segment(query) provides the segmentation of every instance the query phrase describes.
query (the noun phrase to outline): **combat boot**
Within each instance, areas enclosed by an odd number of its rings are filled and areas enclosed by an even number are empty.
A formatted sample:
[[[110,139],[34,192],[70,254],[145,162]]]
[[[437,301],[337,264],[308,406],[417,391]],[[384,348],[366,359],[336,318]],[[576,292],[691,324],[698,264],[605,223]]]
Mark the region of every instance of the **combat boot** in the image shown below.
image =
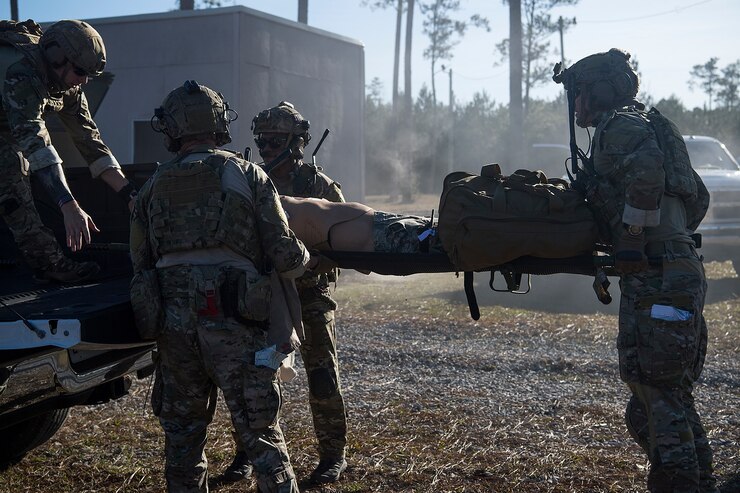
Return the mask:
[[[64,284],[77,284],[89,280],[99,272],[100,268],[98,264],[94,262],[78,262],[62,257],[59,261],[46,267],[46,268],[37,270],[34,276],[35,280],[39,282],[56,282]]]
[[[219,478],[220,483],[230,483],[239,481],[250,477],[252,473],[253,468],[245,452],[243,451],[238,451],[235,456],[231,464],[223,473]]]
[[[316,469],[311,473],[310,480],[315,484],[321,484],[335,482],[339,480],[341,475],[347,467],[347,462],[342,456],[341,458],[329,459],[321,459]]]

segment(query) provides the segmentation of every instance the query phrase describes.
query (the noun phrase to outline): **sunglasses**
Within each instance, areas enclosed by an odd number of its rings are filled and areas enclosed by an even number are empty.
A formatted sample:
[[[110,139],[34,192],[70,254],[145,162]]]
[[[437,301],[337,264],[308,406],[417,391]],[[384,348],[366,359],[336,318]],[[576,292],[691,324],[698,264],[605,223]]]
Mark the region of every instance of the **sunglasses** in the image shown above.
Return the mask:
[[[283,148],[286,144],[288,140],[288,136],[277,136],[266,139],[268,138],[259,137],[254,140],[258,148],[261,150],[268,146],[273,149],[278,149]]]

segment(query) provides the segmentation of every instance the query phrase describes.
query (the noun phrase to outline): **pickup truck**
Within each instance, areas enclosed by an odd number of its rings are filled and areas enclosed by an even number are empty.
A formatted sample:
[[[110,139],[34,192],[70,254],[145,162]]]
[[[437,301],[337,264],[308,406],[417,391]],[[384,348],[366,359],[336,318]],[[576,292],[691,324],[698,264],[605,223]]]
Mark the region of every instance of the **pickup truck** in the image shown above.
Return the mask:
[[[684,137],[693,167],[701,177],[710,194],[710,207],[704,219],[697,230],[702,236],[702,246],[699,251],[707,260],[732,261],[736,273],[740,276],[740,167],[736,160],[723,143],[716,139],[708,136],[685,135]]]
[[[128,209],[100,180],[92,180],[86,167],[66,169],[69,185],[83,208],[91,214],[102,231],[94,236],[95,245],[81,254],[71,254],[72,258],[96,261],[102,266],[97,278],[83,285],[69,286],[35,283],[30,271],[21,258],[9,231],[0,222],[0,354],[0,464],[5,467],[22,458],[27,452],[49,440],[63,424],[71,407],[103,403],[126,395],[133,378],[144,378],[152,373],[154,344],[140,339],[135,328],[128,293],[131,271],[129,256],[125,250],[105,248],[112,243],[128,243]],[[58,208],[46,199],[42,191],[34,190],[38,211],[64,245],[64,227]],[[153,165],[126,166],[125,173],[140,185],[151,172]]]

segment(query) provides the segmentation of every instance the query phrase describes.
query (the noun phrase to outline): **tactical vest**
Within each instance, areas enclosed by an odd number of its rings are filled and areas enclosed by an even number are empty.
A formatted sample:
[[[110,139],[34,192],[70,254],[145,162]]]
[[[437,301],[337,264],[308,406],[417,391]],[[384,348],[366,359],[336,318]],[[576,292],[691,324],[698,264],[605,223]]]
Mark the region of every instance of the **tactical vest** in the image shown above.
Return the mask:
[[[259,270],[262,266],[263,253],[257,232],[256,216],[250,204],[239,194],[222,189],[221,180],[226,160],[235,155],[222,151],[217,151],[203,160],[187,162],[174,161],[160,165],[154,176],[149,207],[151,249],[159,257],[169,253],[224,246],[228,247],[252,261]]]
[[[315,185],[320,168],[308,163],[302,163],[297,169],[293,181],[293,196],[302,197],[312,197],[315,192],[314,191]]]
[[[46,68],[46,64],[39,45],[39,41],[42,34],[41,26],[30,19],[23,22],[19,22],[6,20],[0,20],[0,44],[9,45],[19,50],[38,70],[44,83],[48,83],[48,74]]]

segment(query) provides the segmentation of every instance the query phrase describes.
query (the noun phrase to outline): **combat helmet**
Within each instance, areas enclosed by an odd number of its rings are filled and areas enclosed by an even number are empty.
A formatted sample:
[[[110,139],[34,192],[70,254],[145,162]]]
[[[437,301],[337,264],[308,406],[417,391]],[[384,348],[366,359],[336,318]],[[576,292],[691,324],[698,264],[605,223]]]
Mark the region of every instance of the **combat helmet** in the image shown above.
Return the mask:
[[[161,106],[157,108],[151,122],[154,130],[165,134],[169,139],[167,146],[169,151],[176,152],[180,149],[182,137],[193,136],[213,136],[218,147],[231,142],[229,124],[238,118],[237,112],[231,109],[221,94],[192,80],[188,80],[182,86],[175,89],[166,96]]]
[[[630,62],[631,54],[617,48],[613,48],[608,51],[594,54],[580,60],[570,67],[563,68],[561,62],[555,65],[553,80],[557,83],[562,83],[567,91],[576,91],[581,88],[588,87],[600,82],[607,83],[613,90],[617,99],[628,99],[636,97],[639,87],[639,77]]]
[[[303,148],[308,144],[311,139],[311,134],[307,131],[310,127],[310,122],[304,118],[295,108],[293,104],[287,101],[281,101],[278,105],[264,110],[252,119],[252,129],[257,146],[261,149],[264,145],[261,134],[272,132],[289,134],[289,141],[287,146],[291,151],[291,156],[294,163],[303,158]]]
[[[92,26],[85,22],[77,20],[62,20],[53,24],[44,31],[39,42],[45,57],[52,67],[61,67],[68,61],[73,65],[84,71],[89,76],[97,76],[102,73],[106,63],[106,52],[102,37]]]

